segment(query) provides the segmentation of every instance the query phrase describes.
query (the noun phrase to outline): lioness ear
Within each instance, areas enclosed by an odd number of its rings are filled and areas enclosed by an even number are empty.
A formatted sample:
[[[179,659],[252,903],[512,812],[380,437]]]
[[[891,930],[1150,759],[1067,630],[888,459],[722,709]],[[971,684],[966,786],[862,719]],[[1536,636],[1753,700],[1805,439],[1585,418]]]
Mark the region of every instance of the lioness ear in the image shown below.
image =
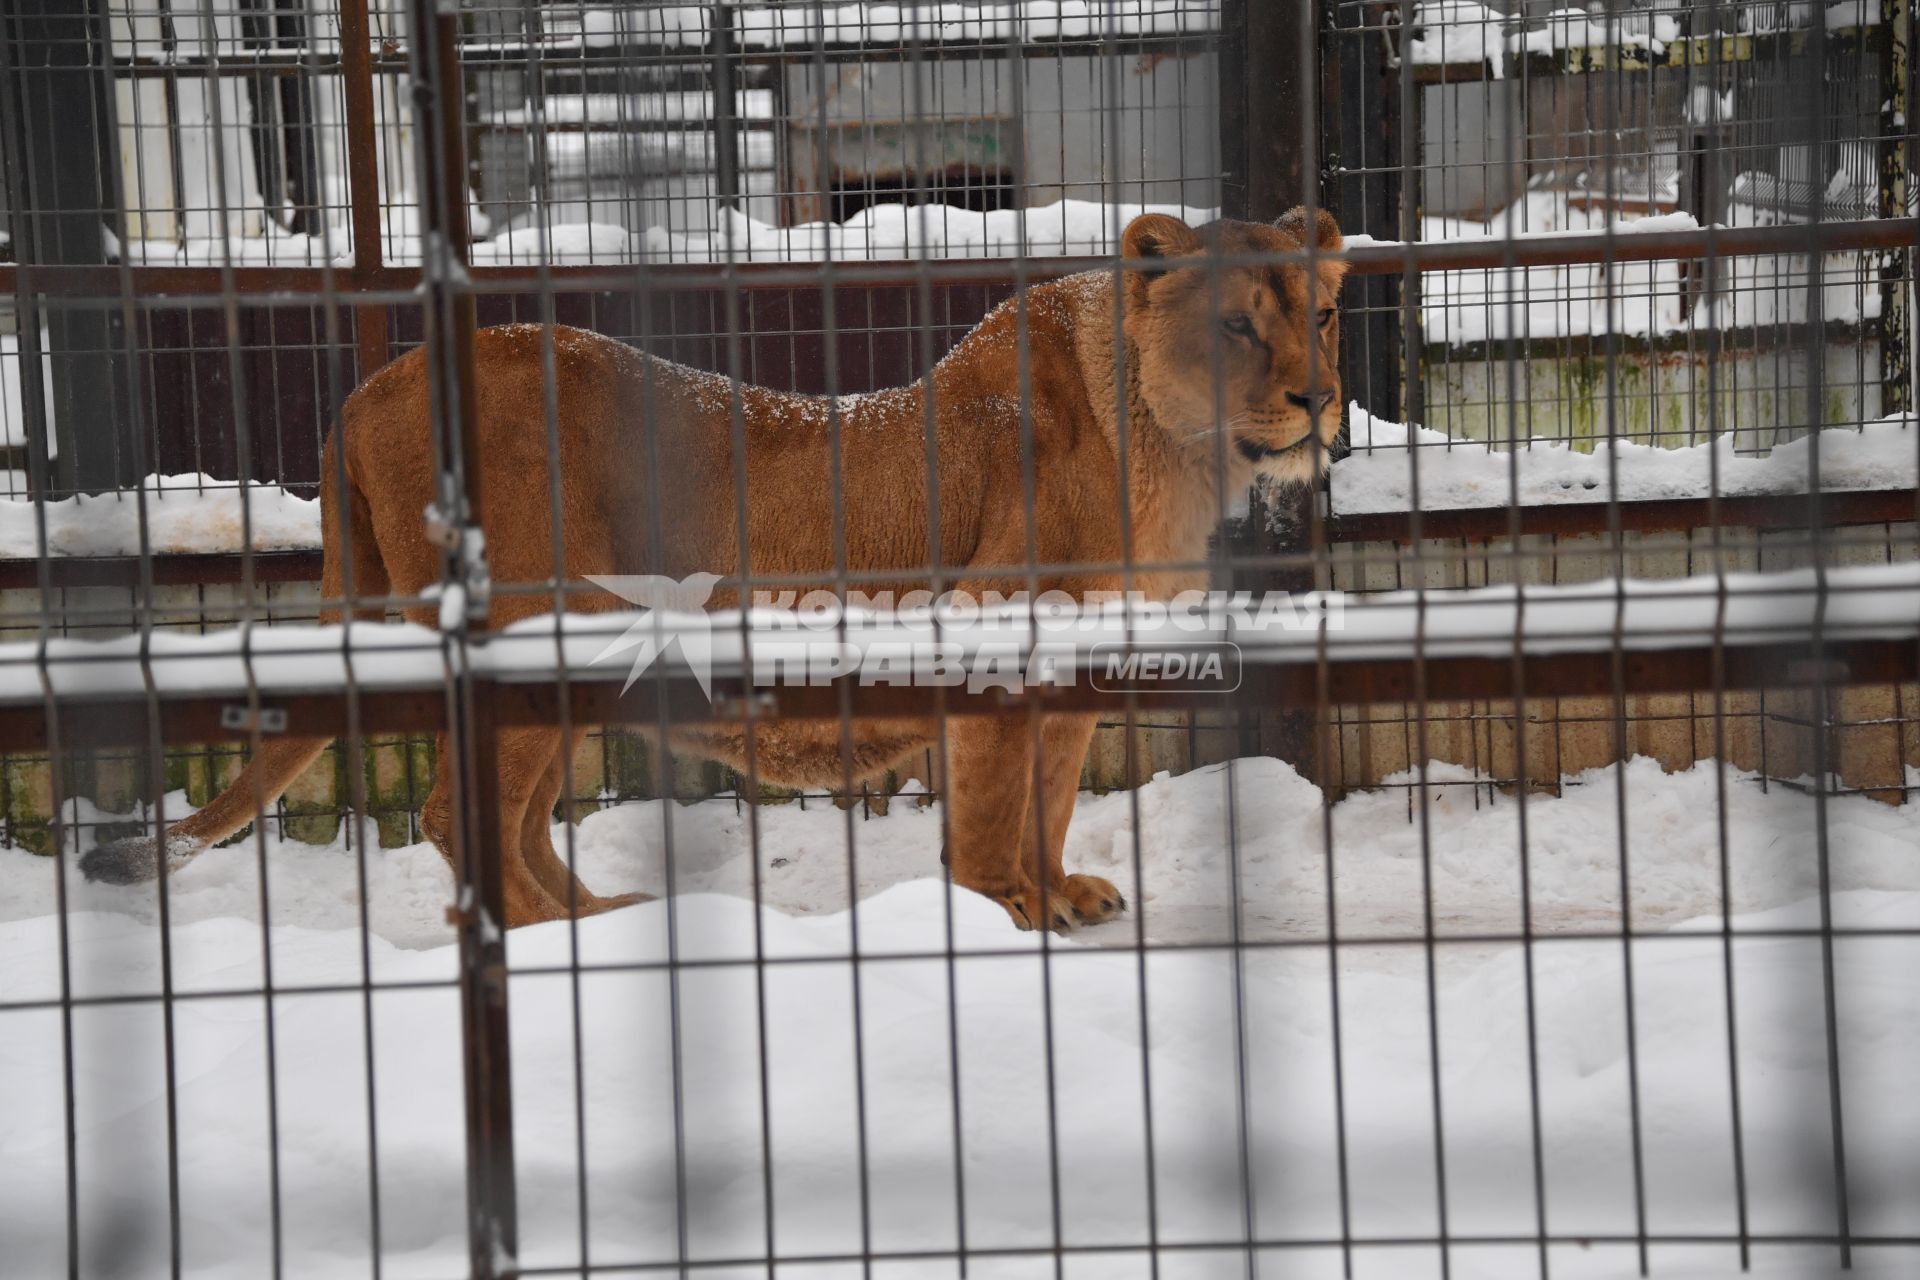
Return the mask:
[[[1317,209],[1310,233],[1304,207],[1295,207],[1277,220],[1275,226],[1295,238],[1303,248],[1310,248],[1321,251],[1337,251],[1343,247],[1344,240],[1336,219],[1326,208]],[[1329,287],[1337,290],[1347,274],[1349,264],[1344,261],[1328,261],[1317,264],[1322,279]]]
[[[1199,248],[1199,239],[1194,230],[1178,218],[1163,214],[1144,214],[1129,222],[1123,233],[1122,246],[1124,257],[1136,259],[1167,258],[1194,252]]]
[[[1311,244],[1305,207],[1296,207],[1279,218],[1274,225],[1294,236],[1303,247],[1324,250],[1338,250],[1343,247],[1343,237],[1337,221],[1325,207],[1316,209]]]

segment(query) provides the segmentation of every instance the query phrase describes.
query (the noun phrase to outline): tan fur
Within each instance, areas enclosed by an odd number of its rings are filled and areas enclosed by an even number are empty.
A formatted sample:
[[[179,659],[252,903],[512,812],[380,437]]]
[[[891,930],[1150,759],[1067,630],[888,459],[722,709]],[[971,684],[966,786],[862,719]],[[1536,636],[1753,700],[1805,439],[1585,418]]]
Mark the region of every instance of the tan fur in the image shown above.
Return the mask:
[[[1283,478],[1311,478],[1338,426],[1337,323],[1320,323],[1336,299],[1343,264],[1321,263],[1316,281],[1300,266],[1207,268],[1209,246],[1228,254],[1299,250],[1307,225],[1297,212],[1274,227],[1222,222],[1197,231],[1170,217],[1145,215],[1126,228],[1127,257],[1169,259],[1185,269],[1124,273],[1126,479],[1123,499],[1113,273],[1092,273],[1032,287],[985,318],[933,371],[932,455],[939,491],[939,559],[949,588],[1011,592],[1027,588],[1028,539],[1040,563],[1121,563],[1121,502],[1130,502],[1133,563],[1202,562],[1224,501],[1263,470]],[[743,387],[745,459],[736,459],[728,382],[578,329],[553,329],[565,578],[602,574],[809,575],[830,587],[836,540],[832,473],[842,474],[845,564],[903,592],[929,585],[929,440],[924,384],[847,399],[839,411],[842,454],[833,456],[825,399]],[[956,883],[999,899],[1021,926],[1106,920],[1125,906],[1110,882],[1066,873],[1059,857],[1093,720],[1086,715],[954,718],[941,743],[932,719],[854,724],[852,761],[842,760],[839,724],[769,722],[756,732],[755,767],[765,782],[826,787],[869,776],[930,745],[945,748],[950,870]],[[440,579],[440,553],[422,536],[422,512],[435,495],[425,355],[417,350],[379,371],[349,398],[325,468],[326,594],[340,599],[350,564],[355,595],[422,592]],[[496,584],[547,582],[554,567],[542,329],[514,324],[476,336],[486,543]],[[611,906],[578,885],[553,851],[547,819],[560,787],[558,731],[518,729],[501,736],[499,795],[510,925]],[[320,749],[305,740],[270,744],[224,796],[168,833],[200,847],[239,827]],[[744,728],[676,732],[675,744],[745,768]],[[1024,324],[1032,440],[1033,529],[1025,521],[1019,332]],[[451,850],[445,746],[440,775],[422,823],[443,853]],[[1039,589],[1080,593],[1123,588],[1118,571],[1041,577]],[[551,596],[495,594],[491,626],[550,610]],[[1204,584],[1197,574],[1147,570],[1131,585],[1158,593]],[[577,593],[568,607],[591,612],[627,607],[612,595]],[[334,484],[333,448],[345,449],[347,511]],[[1338,249],[1339,231],[1324,213],[1316,227],[1320,249]],[[1290,396],[1332,396],[1317,419]],[[716,593],[711,608],[736,604],[735,594]],[[431,610],[414,609],[411,620],[433,626]],[[1242,440],[1271,452],[1255,463]],[[744,498],[746,546],[736,534]]]

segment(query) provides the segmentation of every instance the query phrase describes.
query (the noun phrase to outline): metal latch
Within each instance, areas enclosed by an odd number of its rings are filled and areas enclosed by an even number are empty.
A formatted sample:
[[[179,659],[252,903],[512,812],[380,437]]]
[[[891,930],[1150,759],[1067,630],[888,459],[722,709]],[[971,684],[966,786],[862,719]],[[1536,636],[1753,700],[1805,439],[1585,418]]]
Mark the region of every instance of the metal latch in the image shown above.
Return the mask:
[[[426,540],[431,544],[445,551],[454,551],[460,544],[459,527],[440,503],[428,503],[423,512],[423,530]]]

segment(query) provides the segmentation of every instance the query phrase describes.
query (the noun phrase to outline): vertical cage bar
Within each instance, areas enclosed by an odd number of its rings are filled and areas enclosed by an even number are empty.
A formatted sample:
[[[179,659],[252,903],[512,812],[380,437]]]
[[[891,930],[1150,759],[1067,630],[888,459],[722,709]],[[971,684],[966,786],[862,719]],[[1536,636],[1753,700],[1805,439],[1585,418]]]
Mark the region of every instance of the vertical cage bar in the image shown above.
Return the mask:
[[[1254,222],[1272,222],[1300,203],[1327,208],[1330,192],[1322,182],[1322,166],[1304,144],[1309,129],[1318,140],[1321,158],[1329,154],[1329,135],[1337,139],[1338,78],[1326,79],[1336,64],[1322,55],[1331,16],[1324,0],[1313,0],[1311,27],[1319,38],[1303,47],[1299,33],[1306,20],[1288,7],[1231,0],[1221,8],[1220,99],[1222,147],[1222,215]],[[1315,588],[1315,509],[1321,491],[1318,485],[1296,484],[1257,490],[1233,550],[1270,567],[1233,570],[1234,589],[1305,594]],[[1317,708],[1259,711],[1257,752],[1287,761],[1305,778],[1319,779]]]
[[[39,300],[23,273],[16,273],[14,296],[22,437],[26,445],[27,497],[44,498],[53,488],[53,460],[49,452],[53,427],[47,412],[47,389],[43,364]],[[24,33],[0,14],[0,108],[0,154],[9,169],[8,190],[14,204],[9,221],[14,254],[22,264],[38,260],[32,186],[27,182],[28,156],[32,149],[25,108],[27,89],[16,65],[15,43]],[[38,556],[38,575],[43,601],[52,599],[47,556]],[[40,544],[44,548],[45,510],[42,506],[35,514]]]
[[[367,0],[340,0],[340,32],[345,124],[344,135],[355,280],[362,288],[370,284],[383,262],[377,137]],[[386,362],[388,343],[387,309],[381,305],[360,305],[353,310],[357,357],[357,380],[364,380]]]
[[[723,0],[712,7],[711,64],[712,68],[714,171],[717,196],[722,209],[739,207],[739,160],[732,44],[733,15],[728,4]]]
[[[21,199],[16,239],[38,265],[106,266],[108,221],[118,212],[109,208],[110,178],[118,170],[118,139],[107,134],[101,109],[103,93],[110,92],[110,56],[96,36],[103,0],[24,0],[12,9],[10,34],[17,43],[14,59],[24,163],[15,179]],[[56,413],[52,427],[60,443],[52,463],[56,489],[66,492],[109,490],[133,482],[132,422],[115,409],[115,328],[112,315],[105,307],[54,307],[45,316]],[[31,237],[18,234],[27,222],[34,223]]]
[[[1910,98],[1912,16],[1913,0],[1882,0],[1878,38],[1880,98],[1878,161],[1878,213],[1882,218],[1900,217],[1910,206],[1913,134],[1908,123],[1913,104]],[[1884,253],[1880,270],[1882,411],[1886,414],[1915,408],[1912,352],[1914,251],[1909,247]]]
[[[455,11],[431,0],[417,0],[409,7],[410,51],[422,236],[423,288],[430,395],[439,449],[438,522],[453,532],[444,544],[443,591],[460,593],[462,608],[443,610],[449,671],[450,774],[455,780],[454,831],[468,1173],[467,1197],[471,1275],[482,1280],[516,1273],[518,1247],[501,819],[495,791],[497,742],[490,681],[475,676],[471,657],[484,641],[490,588],[482,527],[482,460],[476,420],[475,305],[467,270],[468,240],[463,99]]]

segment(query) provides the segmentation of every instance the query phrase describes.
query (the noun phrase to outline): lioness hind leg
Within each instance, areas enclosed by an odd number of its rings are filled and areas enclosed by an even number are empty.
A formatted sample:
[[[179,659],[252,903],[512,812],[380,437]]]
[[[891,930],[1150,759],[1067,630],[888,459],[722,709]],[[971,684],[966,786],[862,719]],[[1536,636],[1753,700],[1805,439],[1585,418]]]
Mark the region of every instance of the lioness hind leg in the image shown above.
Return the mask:
[[[523,855],[522,831],[528,804],[534,789],[542,783],[559,734],[552,729],[502,731],[497,743],[497,778],[477,780],[482,797],[492,793],[499,807],[501,868],[506,926],[511,927],[565,917],[566,909],[532,874]],[[453,753],[446,734],[436,739],[436,781],[422,809],[422,828],[459,876],[453,817]]]
[[[593,893],[571,872],[552,841],[553,810],[566,784],[567,764],[588,731],[575,729],[568,738],[555,737],[554,748],[537,789],[532,793],[525,811],[520,838],[521,853],[530,871],[551,897],[561,905],[563,916],[570,904],[581,917],[651,900],[651,894],[633,893],[604,897]]]
[[[1064,896],[1079,922],[1100,924],[1125,910],[1126,900],[1112,883],[1100,877],[1066,873],[1063,862],[1064,842],[1075,805],[1086,752],[1097,723],[1097,716],[1055,714],[1044,717],[1041,733],[1041,786],[1029,811],[1023,835],[1023,850],[1039,849],[1043,860],[1037,880],[1049,897]]]

